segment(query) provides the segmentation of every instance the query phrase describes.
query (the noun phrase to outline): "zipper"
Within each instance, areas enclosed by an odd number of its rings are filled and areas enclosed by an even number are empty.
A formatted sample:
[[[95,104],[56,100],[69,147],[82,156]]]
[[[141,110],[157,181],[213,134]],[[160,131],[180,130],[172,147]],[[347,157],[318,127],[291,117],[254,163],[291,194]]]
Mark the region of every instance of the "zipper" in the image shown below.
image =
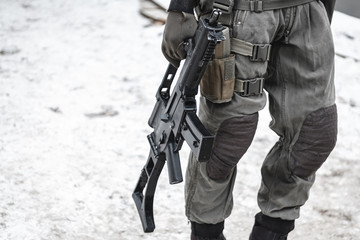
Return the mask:
[[[286,27],[285,33],[284,34],[284,38],[285,44],[289,44],[289,36],[291,32],[292,28],[294,24],[296,13],[296,8],[294,7],[287,9],[290,11],[289,14],[288,23]]]
[[[284,36],[285,44],[289,44],[289,40],[290,30],[286,30]]]

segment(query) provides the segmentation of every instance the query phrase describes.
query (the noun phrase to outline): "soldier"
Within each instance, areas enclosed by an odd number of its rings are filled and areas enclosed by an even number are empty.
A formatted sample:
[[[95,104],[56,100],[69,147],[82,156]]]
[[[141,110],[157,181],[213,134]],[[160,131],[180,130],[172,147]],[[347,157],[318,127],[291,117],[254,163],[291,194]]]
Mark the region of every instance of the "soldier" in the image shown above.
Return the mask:
[[[201,83],[201,94],[199,110],[199,117],[208,130],[216,137],[209,162],[200,163],[190,154],[185,185],[186,214],[191,223],[191,239],[213,240],[223,239],[224,220],[230,215],[233,205],[232,192],[236,175],[236,165],[251,144],[257,127],[258,111],[264,108],[267,98],[263,91],[263,87],[268,94],[270,113],[272,117],[270,127],[280,138],[267,155],[261,168],[262,180],[258,195],[258,204],[261,211],[255,215],[255,222],[249,240],[273,240],[287,239],[288,233],[294,229],[294,222],[299,216],[300,208],[308,199],[310,189],[314,182],[316,172],[327,158],[335,145],[337,133],[337,112],[335,102],[334,79],[334,48],[330,26],[335,0],[266,0],[260,1],[236,0],[183,0],[172,0],[169,7],[169,12],[163,38],[162,49],[165,56],[173,66],[179,66],[179,61],[186,57],[183,45],[184,40],[193,36],[197,25],[193,9],[197,7],[199,16],[208,14],[215,6],[225,10],[219,21],[225,26],[224,33],[228,38],[216,50],[215,59],[210,63]]]

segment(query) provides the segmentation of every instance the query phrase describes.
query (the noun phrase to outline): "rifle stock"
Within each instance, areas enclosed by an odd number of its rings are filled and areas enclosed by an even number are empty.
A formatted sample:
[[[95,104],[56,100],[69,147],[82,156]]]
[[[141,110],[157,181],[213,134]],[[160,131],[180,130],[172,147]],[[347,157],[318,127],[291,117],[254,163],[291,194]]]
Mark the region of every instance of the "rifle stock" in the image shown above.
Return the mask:
[[[216,44],[223,40],[222,30],[222,26],[217,23],[218,18],[220,15],[220,10],[214,10],[209,18],[200,20],[194,37],[187,42],[187,57],[182,68],[176,84],[172,92],[170,93],[171,86],[177,71],[170,63],[168,67],[156,94],[156,102],[148,123],[154,130],[148,137],[150,147],[150,151],[148,159],[142,170],[134,191],[132,195],[136,205],[142,224],[144,232],[152,232],[155,228],[155,224],[153,216],[153,209],[154,195],[158,179],[166,160],[168,171],[170,184],[175,184],[183,181],[179,152],[185,140],[199,161],[207,161],[210,156],[214,138],[205,128],[196,114],[197,109],[195,97],[198,92],[198,86],[202,77],[208,62],[213,55]]]

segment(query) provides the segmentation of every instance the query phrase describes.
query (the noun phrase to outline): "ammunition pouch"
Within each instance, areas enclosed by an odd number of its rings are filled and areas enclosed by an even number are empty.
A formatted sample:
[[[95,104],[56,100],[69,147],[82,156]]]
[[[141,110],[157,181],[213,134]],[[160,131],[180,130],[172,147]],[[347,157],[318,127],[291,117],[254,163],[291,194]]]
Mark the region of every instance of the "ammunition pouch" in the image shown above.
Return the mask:
[[[230,39],[229,28],[225,27],[223,33],[226,39],[216,46],[214,58],[213,60],[209,62],[202,79],[200,83],[200,91],[202,95],[210,101],[216,103],[222,103],[231,101],[232,97],[234,93],[235,79],[235,55],[230,53]]]
[[[221,10],[223,14],[220,16],[219,20],[225,27],[223,34],[226,40],[216,47],[214,59],[209,63],[200,84],[200,90],[202,95],[210,101],[216,103],[222,103],[231,101],[234,92],[244,97],[261,95],[263,92],[264,78],[242,79],[235,79],[235,54],[237,54],[248,57],[251,62],[266,62],[270,60],[270,57],[272,45],[269,43],[252,43],[236,38],[231,38],[231,34],[228,26],[230,26],[232,21],[233,13],[232,11],[243,7],[242,2],[244,1],[248,4],[255,2],[242,0],[238,1],[230,0],[215,0],[213,6],[213,7]],[[271,0],[271,4],[266,3],[264,6],[266,11],[269,8],[278,8],[294,3],[289,3],[284,0],[279,1]],[[297,3],[311,2],[315,0],[293,0]],[[202,6],[198,6],[197,11],[198,15],[207,14],[200,11]],[[262,6],[262,1],[254,1]]]

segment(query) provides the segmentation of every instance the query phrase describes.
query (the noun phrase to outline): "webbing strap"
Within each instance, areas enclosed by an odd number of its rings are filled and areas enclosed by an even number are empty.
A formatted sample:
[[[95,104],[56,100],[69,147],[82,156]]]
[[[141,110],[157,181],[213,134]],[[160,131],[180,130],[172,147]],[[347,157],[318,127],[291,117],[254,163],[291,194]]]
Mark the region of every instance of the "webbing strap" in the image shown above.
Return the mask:
[[[213,3],[213,7],[221,10],[223,14],[230,14],[232,11],[234,4],[234,0],[215,0],[214,5]]]
[[[254,44],[236,38],[232,38],[231,41],[231,51],[241,55],[248,56],[249,56],[251,61],[261,61],[266,62],[264,61],[269,61],[270,57],[271,48],[271,44]]]
[[[256,78],[254,79],[248,80],[244,80],[236,79],[235,82],[235,86],[234,91],[239,93],[240,95],[245,97],[248,96],[254,96],[262,94],[263,92],[264,78]]]
[[[264,1],[258,0],[249,0],[251,1],[245,0],[236,1],[236,2],[234,6],[234,9],[241,10],[245,10],[255,12],[259,12],[278,9],[292,7],[304,4],[311,2],[316,0],[262,0]]]

